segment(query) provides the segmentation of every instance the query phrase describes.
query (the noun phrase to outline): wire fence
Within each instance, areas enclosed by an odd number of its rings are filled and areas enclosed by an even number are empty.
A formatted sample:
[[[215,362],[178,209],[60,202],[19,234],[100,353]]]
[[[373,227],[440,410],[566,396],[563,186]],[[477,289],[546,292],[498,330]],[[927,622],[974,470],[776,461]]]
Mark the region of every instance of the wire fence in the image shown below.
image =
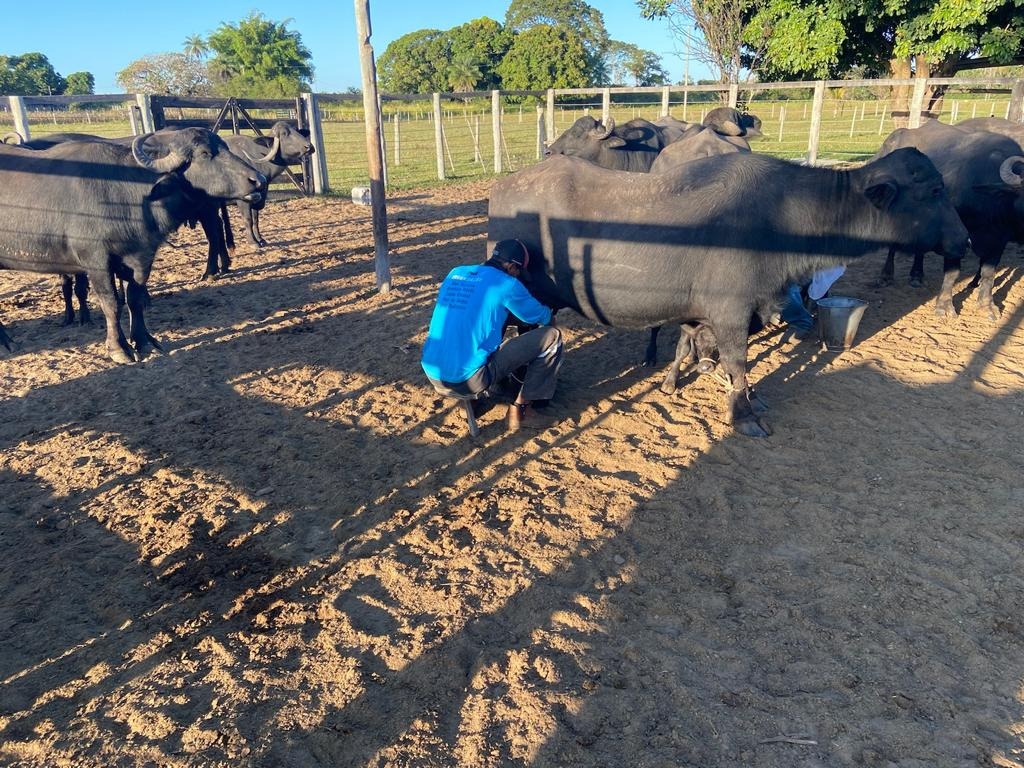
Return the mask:
[[[705,86],[682,90],[675,88],[602,89],[460,95],[384,96],[381,104],[382,138],[388,187],[404,189],[451,181],[479,179],[519,170],[542,159],[544,142],[554,139],[581,117],[613,118],[618,125],[639,117],[652,121],[666,113],[686,122],[701,122],[709,110],[729,102],[760,117],[764,136],[754,143],[755,151],[791,159],[808,158],[820,161],[855,161],[872,156],[895,126],[891,81],[859,81],[859,86],[833,81],[821,90],[817,119],[814,83],[762,84],[747,89]],[[367,185],[367,142],[361,98],[327,94],[318,96],[323,158],[331,190],[346,195],[352,187]],[[108,103],[101,108],[33,107],[26,112],[33,139],[57,132],[87,133],[105,137],[125,136],[142,130],[133,124],[134,95],[123,95],[123,103]],[[991,80],[948,83],[937,119],[952,124],[973,117],[1009,117],[1023,90],[1024,81]],[[213,108],[174,108],[176,118],[214,121],[219,110]],[[252,109],[253,118],[294,119],[294,111]],[[0,109],[0,134],[15,130],[15,121],[11,109]],[[494,105],[500,112],[495,130]]]

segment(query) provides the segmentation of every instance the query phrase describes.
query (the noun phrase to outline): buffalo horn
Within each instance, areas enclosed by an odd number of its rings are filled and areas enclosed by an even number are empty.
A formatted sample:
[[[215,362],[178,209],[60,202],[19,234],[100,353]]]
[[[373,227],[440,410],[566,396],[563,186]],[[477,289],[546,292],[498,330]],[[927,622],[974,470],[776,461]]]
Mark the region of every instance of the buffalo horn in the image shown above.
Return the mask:
[[[591,136],[596,139],[600,140],[606,138],[611,134],[615,127],[615,119],[609,116],[607,125],[601,125],[600,123],[591,130]]]
[[[177,152],[172,150],[167,156],[157,159],[150,157],[144,148],[144,143],[152,134],[144,134],[135,138],[132,143],[132,154],[138,164],[146,168],[162,173],[170,173],[180,167],[186,159]]]
[[[265,162],[272,162],[277,155],[281,144],[281,139],[279,135],[275,133],[273,142],[267,154],[263,157],[258,159]]]
[[[1024,186],[1024,176],[1017,168],[1018,164],[1024,164],[1024,156],[1010,156],[1002,162],[1000,166],[999,172],[1001,180],[1009,186],[1018,187]]]
[[[14,132],[4,134],[0,140],[0,143],[6,144],[19,145],[23,142],[21,134]]]

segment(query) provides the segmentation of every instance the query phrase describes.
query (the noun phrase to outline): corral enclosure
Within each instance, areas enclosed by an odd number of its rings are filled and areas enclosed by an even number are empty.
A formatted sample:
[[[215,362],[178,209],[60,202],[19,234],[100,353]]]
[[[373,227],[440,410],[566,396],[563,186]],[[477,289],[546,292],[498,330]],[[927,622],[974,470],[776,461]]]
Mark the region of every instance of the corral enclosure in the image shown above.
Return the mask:
[[[453,265],[483,259],[489,181],[401,193],[389,200],[394,292],[375,294],[369,209],[328,197],[269,204],[262,227],[272,246],[258,252],[241,243],[236,273],[218,282],[197,283],[206,249],[199,234],[182,229],[158,255],[147,320],[169,352],[134,366],[114,366],[104,356],[100,328],[62,327],[55,279],[0,271],[2,319],[22,349],[0,360],[0,764],[27,768],[367,766],[657,766],[791,768],[798,766],[1020,766],[1024,760],[1023,568],[1024,288],[1020,250],[1008,251],[996,279],[997,323],[976,312],[965,275],[954,294],[961,318],[940,322],[930,308],[941,277],[937,260],[927,260],[925,288],[892,287],[874,288],[881,256],[853,264],[834,290],[870,301],[855,347],[835,353],[766,329],[751,344],[752,379],[769,404],[774,436],[763,441],[734,436],[723,416],[724,393],[710,377],[690,378],[672,398],[658,392],[662,372],[641,368],[645,333],[608,330],[566,315],[567,356],[547,429],[508,435],[501,406],[482,417],[480,440],[469,440],[458,411],[432,393],[417,360],[438,283]]]
[[[437,182],[439,161],[447,180],[462,181],[492,177],[495,169],[491,94],[444,94],[440,102],[442,145],[436,145],[435,110],[430,95],[383,95],[382,99],[383,137],[389,189],[414,188]],[[889,83],[914,81],[829,81],[824,89],[815,158],[827,161],[854,161],[871,157],[894,127]],[[534,95],[500,94],[502,171],[518,170],[541,159],[541,140],[555,137],[586,113],[601,119],[604,95],[591,89],[556,90],[549,130],[545,92]],[[791,159],[808,156],[814,109],[814,82],[777,84],[763,83],[749,89],[736,88],[736,103],[763,119],[766,137],[757,143],[757,151]],[[361,96],[322,93],[318,96],[329,184],[336,193],[348,196],[351,187],[368,184],[365,134]],[[608,89],[609,115],[620,124],[638,116],[652,121],[664,112],[686,121],[699,122],[707,111],[730,99],[727,88],[674,86],[665,97],[662,88]],[[972,117],[1009,116],[1014,95],[1012,79],[946,78],[949,84],[938,119],[953,124]],[[32,136],[71,131],[114,137],[133,133],[128,113],[136,97],[125,94],[123,104],[109,109],[29,109]],[[168,110],[168,116],[215,121],[220,108]],[[256,119],[294,119],[294,110],[252,110]],[[12,115],[0,111],[0,133],[13,129]],[[46,102],[46,96],[33,100],[38,106]],[[289,180],[281,178],[277,184],[287,186]]]

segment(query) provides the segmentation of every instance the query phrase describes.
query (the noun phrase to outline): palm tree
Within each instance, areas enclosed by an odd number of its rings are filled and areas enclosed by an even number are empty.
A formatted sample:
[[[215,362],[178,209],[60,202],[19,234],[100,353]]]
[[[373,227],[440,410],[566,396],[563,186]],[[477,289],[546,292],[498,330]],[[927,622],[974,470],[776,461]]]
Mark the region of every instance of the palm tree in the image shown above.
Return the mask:
[[[202,36],[196,35],[191,35],[185,39],[183,44],[184,48],[184,53],[186,57],[198,61],[202,59],[209,50],[206,40]]]
[[[457,92],[473,91],[482,75],[478,62],[472,54],[466,54],[453,59],[449,67],[448,77],[449,85]]]

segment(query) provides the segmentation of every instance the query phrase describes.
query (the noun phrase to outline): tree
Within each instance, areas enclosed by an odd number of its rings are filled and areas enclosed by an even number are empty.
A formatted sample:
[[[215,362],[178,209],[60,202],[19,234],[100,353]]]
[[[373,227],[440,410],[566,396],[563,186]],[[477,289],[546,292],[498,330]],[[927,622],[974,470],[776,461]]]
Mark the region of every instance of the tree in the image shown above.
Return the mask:
[[[402,36],[388,45],[377,61],[378,77],[382,90],[394,93],[427,93],[447,90],[447,70],[450,59],[450,42],[444,31],[433,29],[423,29]]]
[[[201,96],[210,95],[212,90],[209,75],[205,65],[188,57],[182,53],[165,53],[144,57],[132,62],[115,76],[118,83],[128,93],[137,92],[168,95],[193,96]]]
[[[628,82],[636,86],[647,86],[662,85],[668,82],[668,76],[663,67],[659,55],[635,45],[618,41],[610,41],[605,67],[611,84],[624,84]]]
[[[497,68],[514,41],[514,32],[493,19],[484,17],[453,28],[446,33],[449,40],[451,64],[470,56],[479,68],[480,74],[475,85],[478,90],[491,90],[499,87],[501,83]]]
[[[568,29],[584,47],[587,67],[587,84],[603,82],[607,79],[604,70],[605,58],[610,40],[600,11],[581,0],[511,0],[505,19],[506,26],[519,34],[539,26]]]
[[[732,83],[739,81],[742,66],[743,34],[746,20],[759,0],[636,0],[643,18],[665,20],[676,38],[682,42],[697,60],[702,62],[718,74],[719,82]]]
[[[186,57],[199,62],[208,53],[209,49],[205,39],[199,35],[189,35],[183,43],[183,51]]]
[[[873,74],[884,74],[896,78],[951,76],[961,69],[1021,62],[1024,51],[1024,21],[1016,0],[841,0],[829,5],[819,5],[809,0],[763,0],[763,6],[751,17],[743,38],[750,44],[761,47],[763,54],[756,67],[767,78],[835,77],[853,65],[860,65]],[[910,87],[894,88],[894,113],[905,115],[909,105]],[[926,89],[926,110],[938,112],[946,87],[937,86]]]
[[[225,23],[207,38],[207,45],[214,55],[210,68],[220,75],[214,88],[223,95],[254,97],[289,97],[310,89],[309,81],[313,78],[312,53],[302,44],[300,33],[286,29],[291,20],[274,23],[255,11],[236,25]]]
[[[12,56],[0,56],[0,93],[11,95],[41,95],[62,94],[66,86],[66,81],[53,67],[46,56],[38,52]]]
[[[91,73],[82,71],[69,74],[66,79],[66,85],[63,92],[68,95],[81,95],[94,93],[95,81],[94,77]]]
[[[460,92],[474,91],[482,74],[476,58],[471,54],[464,54],[452,61],[448,69],[448,82],[453,91]]]
[[[515,36],[515,41],[499,66],[499,71],[504,89],[529,90],[535,89],[584,87],[589,84],[590,65],[586,49],[581,39],[570,28],[539,24]]]

